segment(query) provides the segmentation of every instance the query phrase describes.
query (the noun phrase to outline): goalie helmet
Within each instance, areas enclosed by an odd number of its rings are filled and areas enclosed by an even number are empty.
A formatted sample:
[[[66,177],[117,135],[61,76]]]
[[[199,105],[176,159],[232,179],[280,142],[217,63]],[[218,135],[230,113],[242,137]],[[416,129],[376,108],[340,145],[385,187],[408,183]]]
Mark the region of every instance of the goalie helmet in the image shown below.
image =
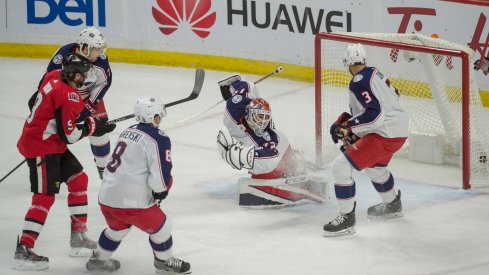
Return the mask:
[[[87,27],[81,31],[77,40],[77,44],[79,45],[79,49],[81,53],[84,46],[86,44],[88,48],[88,52],[87,57],[91,52],[93,48],[100,48],[104,54],[105,52],[106,46],[106,42],[104,37],[103,35],[97,28],[93,27]]]
[[[265,130],[269,124],[271,119],[271,110],[268,102],[261,98],[256,98],[251,101],[247,108],[247,111],[245,117],[248,124],[250,128],[254,131],[257,136],[262,136]]]
[[[154,119],[155,115],[159,115],[161,119],[166,116],[166,109],[164,103],[160,99],[151,97],[143,97],[138,99],[134,106],[134,111],[135,117],[138,122],[147,124],[154,123]]]
[[[357,43],[358,44],[349,44],[346,48],[345,52],[344,53],[343,63],[345,67],[352,66],[350,65],[355,65],[366,64],[367,56],[366,50],[365,49],[361,44]]]

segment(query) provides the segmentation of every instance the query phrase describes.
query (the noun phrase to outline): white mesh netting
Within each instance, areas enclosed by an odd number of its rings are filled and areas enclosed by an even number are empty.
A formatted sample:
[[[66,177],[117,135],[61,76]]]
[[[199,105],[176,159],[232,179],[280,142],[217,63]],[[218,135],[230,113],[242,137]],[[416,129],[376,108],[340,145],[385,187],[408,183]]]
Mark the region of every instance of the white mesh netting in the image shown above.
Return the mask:
[[[489,117],[489,109],[482,106],[479,92],[472,67],[473,61],[473,51],[465,46],[439,39],[416,34],[347,33],[337,33],[352,38],[352,42],[342,42],[330,39],[321,39],[321,106],[322,128],[320,137],[322,141],[322,162],[330,161],[338,152],[337,147],[332,143],[329,133],[329,127],[341,112],[348,111],[348,84],[352,77],[343,66],[342,62],[344,50],[349,43],[354,43],[356,37],[368,38],[383,41],[391,41],[414,45],[424,45],[429,52],[399,50],[394,47],[384,47],[380,45],[364,45],[367,52],[367,65],[377,67],[388,77],[391,82],[401,93],[400,101],[402,106],[410,113],[410,132],[414,132],[429,135],[441,135],[446,143],[445,150],[446,162],[456,163],[462,168],[462,135],[469,135],[470,139],[469,159],[470,183],[474,186],[489,186],[489,161],[487,155],[489,148],[489,129],[486,125]],[[429,48],[437,48],[457,50],[466,52],[469,56],[469,67],[468,74],[470,87],[469,96],[469,107],[470,125],[463,125],[462,114],[462,58],[455,56],[450,56],[438,54]],[[398,155],[408,155],[409,141]]]

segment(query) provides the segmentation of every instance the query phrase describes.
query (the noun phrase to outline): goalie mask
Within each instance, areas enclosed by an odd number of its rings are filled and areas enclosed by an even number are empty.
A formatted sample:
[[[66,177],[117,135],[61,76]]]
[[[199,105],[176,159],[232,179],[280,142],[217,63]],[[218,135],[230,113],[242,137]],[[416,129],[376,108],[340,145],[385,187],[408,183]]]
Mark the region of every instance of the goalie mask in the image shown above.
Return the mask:
[[[101,54],[104,54],[106,49],[106,43],[105,39],[103,35],[97,28],[93,27],[87,27],[81,31],[79,36],[77,40],[77,44],[79,45],[79,49],[81,53],[84,46],[85,45],[87,45],[88,49],[88,54],[84,57],[88,57],[94,48],[99,49],[101,50]]]
[[[256,98],[251,101],[247,108],[247,112],[245,116],[247,122],[250,128],[254,131],[257,136],[262,136],[265,130],[269,124],[271,119],[271,110],[268,102],[261,98]]]
[[[365,49],[361,44],[357,43],[358,44],[349,44],[346,48],[346,49],[344,53],[343,63],[345,67],[352,66],[350,65],[355,65],[366,64],[367,58],[367,54]]]
[[[166,109],[164,104],[161,100],[157,98],[147,97],[143,97],[138,99],[134,106],[134,112],[136,121],[147,124],[154,124],[154,119],[155,115],[159,115],[161,119],[166,116]]]

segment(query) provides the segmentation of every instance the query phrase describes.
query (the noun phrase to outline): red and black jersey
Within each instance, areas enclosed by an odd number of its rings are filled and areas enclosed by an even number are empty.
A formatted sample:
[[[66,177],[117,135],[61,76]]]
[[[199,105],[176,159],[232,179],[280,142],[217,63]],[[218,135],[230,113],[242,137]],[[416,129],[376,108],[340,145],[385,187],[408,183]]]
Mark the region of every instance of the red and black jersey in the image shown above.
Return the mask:
[[[61,80],[60,75],[60,70],[55,70],[46,74],[39,88],[35,102],[30,115],[26,119],[21,136],[17,144],[20,153],[27,158],[34,158],[42,155],[63,153],[67,148],[67,143],[74,143],[83,137],[83,130],[76,128],[76,120],[84,108],[84,104],[80,95],[77,91]]]

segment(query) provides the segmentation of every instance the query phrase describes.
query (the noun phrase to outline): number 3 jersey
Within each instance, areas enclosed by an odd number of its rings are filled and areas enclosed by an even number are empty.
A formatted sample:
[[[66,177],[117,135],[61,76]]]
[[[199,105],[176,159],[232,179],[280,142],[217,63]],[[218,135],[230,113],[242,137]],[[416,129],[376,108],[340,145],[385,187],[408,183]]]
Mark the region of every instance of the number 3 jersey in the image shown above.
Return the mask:
[[[377,68],[371,67],[365,67],[352,78],[349,87],[350,91],[349,96],[350,107],[353,117],[349,119],[349,124],[353,133],[358,136],[362,137],[368,134],[374,133],[386,138],[408,137],[408,113],[399,105],[399,93],[397,89],[391,85],[390,81]]]
[[[120,134],[113,152],[111,160],[106,167],[99,193],[99,203],[111,207],[129,209],[147,208],[153,205],[153,199],[152,192],[159,193],[170,189],[172,182],[171,142],[169,137],[161,130],[150,125],[142,123],[129,127]]]

